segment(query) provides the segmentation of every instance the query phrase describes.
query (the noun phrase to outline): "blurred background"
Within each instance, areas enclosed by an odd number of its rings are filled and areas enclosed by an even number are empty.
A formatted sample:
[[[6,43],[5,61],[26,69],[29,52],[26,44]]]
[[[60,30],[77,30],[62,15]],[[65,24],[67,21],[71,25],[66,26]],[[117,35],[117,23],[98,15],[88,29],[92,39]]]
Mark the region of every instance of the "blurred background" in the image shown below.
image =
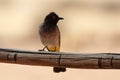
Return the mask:
[[[41,25],[44,19],[44,18],[48,13],[53,11],[57,13],[59,16],[64,17],[64,21],[59,21],[58,25],[60,29],[61,33],[61,51],[64,52],[77,52],[87,54],[85,53],[106,52],[116,52],[116,53],[120,52],[120,1],[118,0],[57,0],[25,0],[0,0],[0,47],[3,48],[9,48],[27,50],[32,50],[37,51],[37,50],[42,48],[43,47],[40,41],[38,33],[39,26]],[[120,71],[118,70],[100,70],[72,69],[68,69],[67,72],[63,73],[56,74],[52,72],[52,67],[30,66],[23,65],[9,64],[0,63],[0,76],[1,74],[0,80],[54,80],[102,80],[106,79],[107,80],[120,79],[119,75]]]

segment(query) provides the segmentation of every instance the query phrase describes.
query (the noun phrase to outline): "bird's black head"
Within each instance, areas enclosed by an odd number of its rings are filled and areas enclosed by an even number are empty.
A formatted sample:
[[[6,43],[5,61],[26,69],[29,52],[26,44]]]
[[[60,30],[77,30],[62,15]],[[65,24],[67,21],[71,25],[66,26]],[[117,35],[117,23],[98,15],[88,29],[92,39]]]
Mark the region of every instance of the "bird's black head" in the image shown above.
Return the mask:
[[[63,19],[63,18],[58,16],[55,12],[52,12],[48,14],[45,18],[45,23],[48,24],[52,25],[56,25],[58,21]]]

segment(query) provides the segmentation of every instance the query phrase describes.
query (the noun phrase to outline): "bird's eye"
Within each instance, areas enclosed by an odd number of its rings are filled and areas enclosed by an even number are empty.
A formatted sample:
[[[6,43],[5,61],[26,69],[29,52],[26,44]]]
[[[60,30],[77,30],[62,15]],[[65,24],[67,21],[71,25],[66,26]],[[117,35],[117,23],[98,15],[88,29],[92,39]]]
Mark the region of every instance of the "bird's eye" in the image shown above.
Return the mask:
[[[51,18],[55,20],[57,18],[55,16],[51,16],[53,17]]]

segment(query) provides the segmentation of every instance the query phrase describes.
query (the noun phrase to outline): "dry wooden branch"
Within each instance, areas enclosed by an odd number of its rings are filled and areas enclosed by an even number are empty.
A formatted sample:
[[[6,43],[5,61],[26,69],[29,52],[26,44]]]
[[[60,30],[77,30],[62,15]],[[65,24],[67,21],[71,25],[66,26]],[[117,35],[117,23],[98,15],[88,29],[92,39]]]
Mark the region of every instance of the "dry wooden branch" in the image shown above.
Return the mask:
[[[120,69],[120,54],[111,53],[107,53],[99,54],[101,53],[93,54],[78,54],[72,53],[56,52],[48,52],[42,51],[38,52],[32,51],[13,50],[14,49],[4,49],[0,48],[0,62],[7,63],[22,64],[26,65],[43,66],[56,66],[70,68],[76,68],[93,69]]]

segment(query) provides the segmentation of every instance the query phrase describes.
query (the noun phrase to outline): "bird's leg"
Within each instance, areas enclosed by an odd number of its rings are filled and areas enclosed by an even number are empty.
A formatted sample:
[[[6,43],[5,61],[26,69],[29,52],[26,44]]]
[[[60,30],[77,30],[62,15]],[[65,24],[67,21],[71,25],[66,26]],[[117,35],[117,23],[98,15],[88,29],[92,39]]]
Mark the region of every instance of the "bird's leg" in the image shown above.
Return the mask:
[[[46,45],[43,49],[39,49],[38,51],[45,51],[45,47],[46,48],[48,49]]]
[[[46,46],[47,50],[50,52],[49,48]]]

